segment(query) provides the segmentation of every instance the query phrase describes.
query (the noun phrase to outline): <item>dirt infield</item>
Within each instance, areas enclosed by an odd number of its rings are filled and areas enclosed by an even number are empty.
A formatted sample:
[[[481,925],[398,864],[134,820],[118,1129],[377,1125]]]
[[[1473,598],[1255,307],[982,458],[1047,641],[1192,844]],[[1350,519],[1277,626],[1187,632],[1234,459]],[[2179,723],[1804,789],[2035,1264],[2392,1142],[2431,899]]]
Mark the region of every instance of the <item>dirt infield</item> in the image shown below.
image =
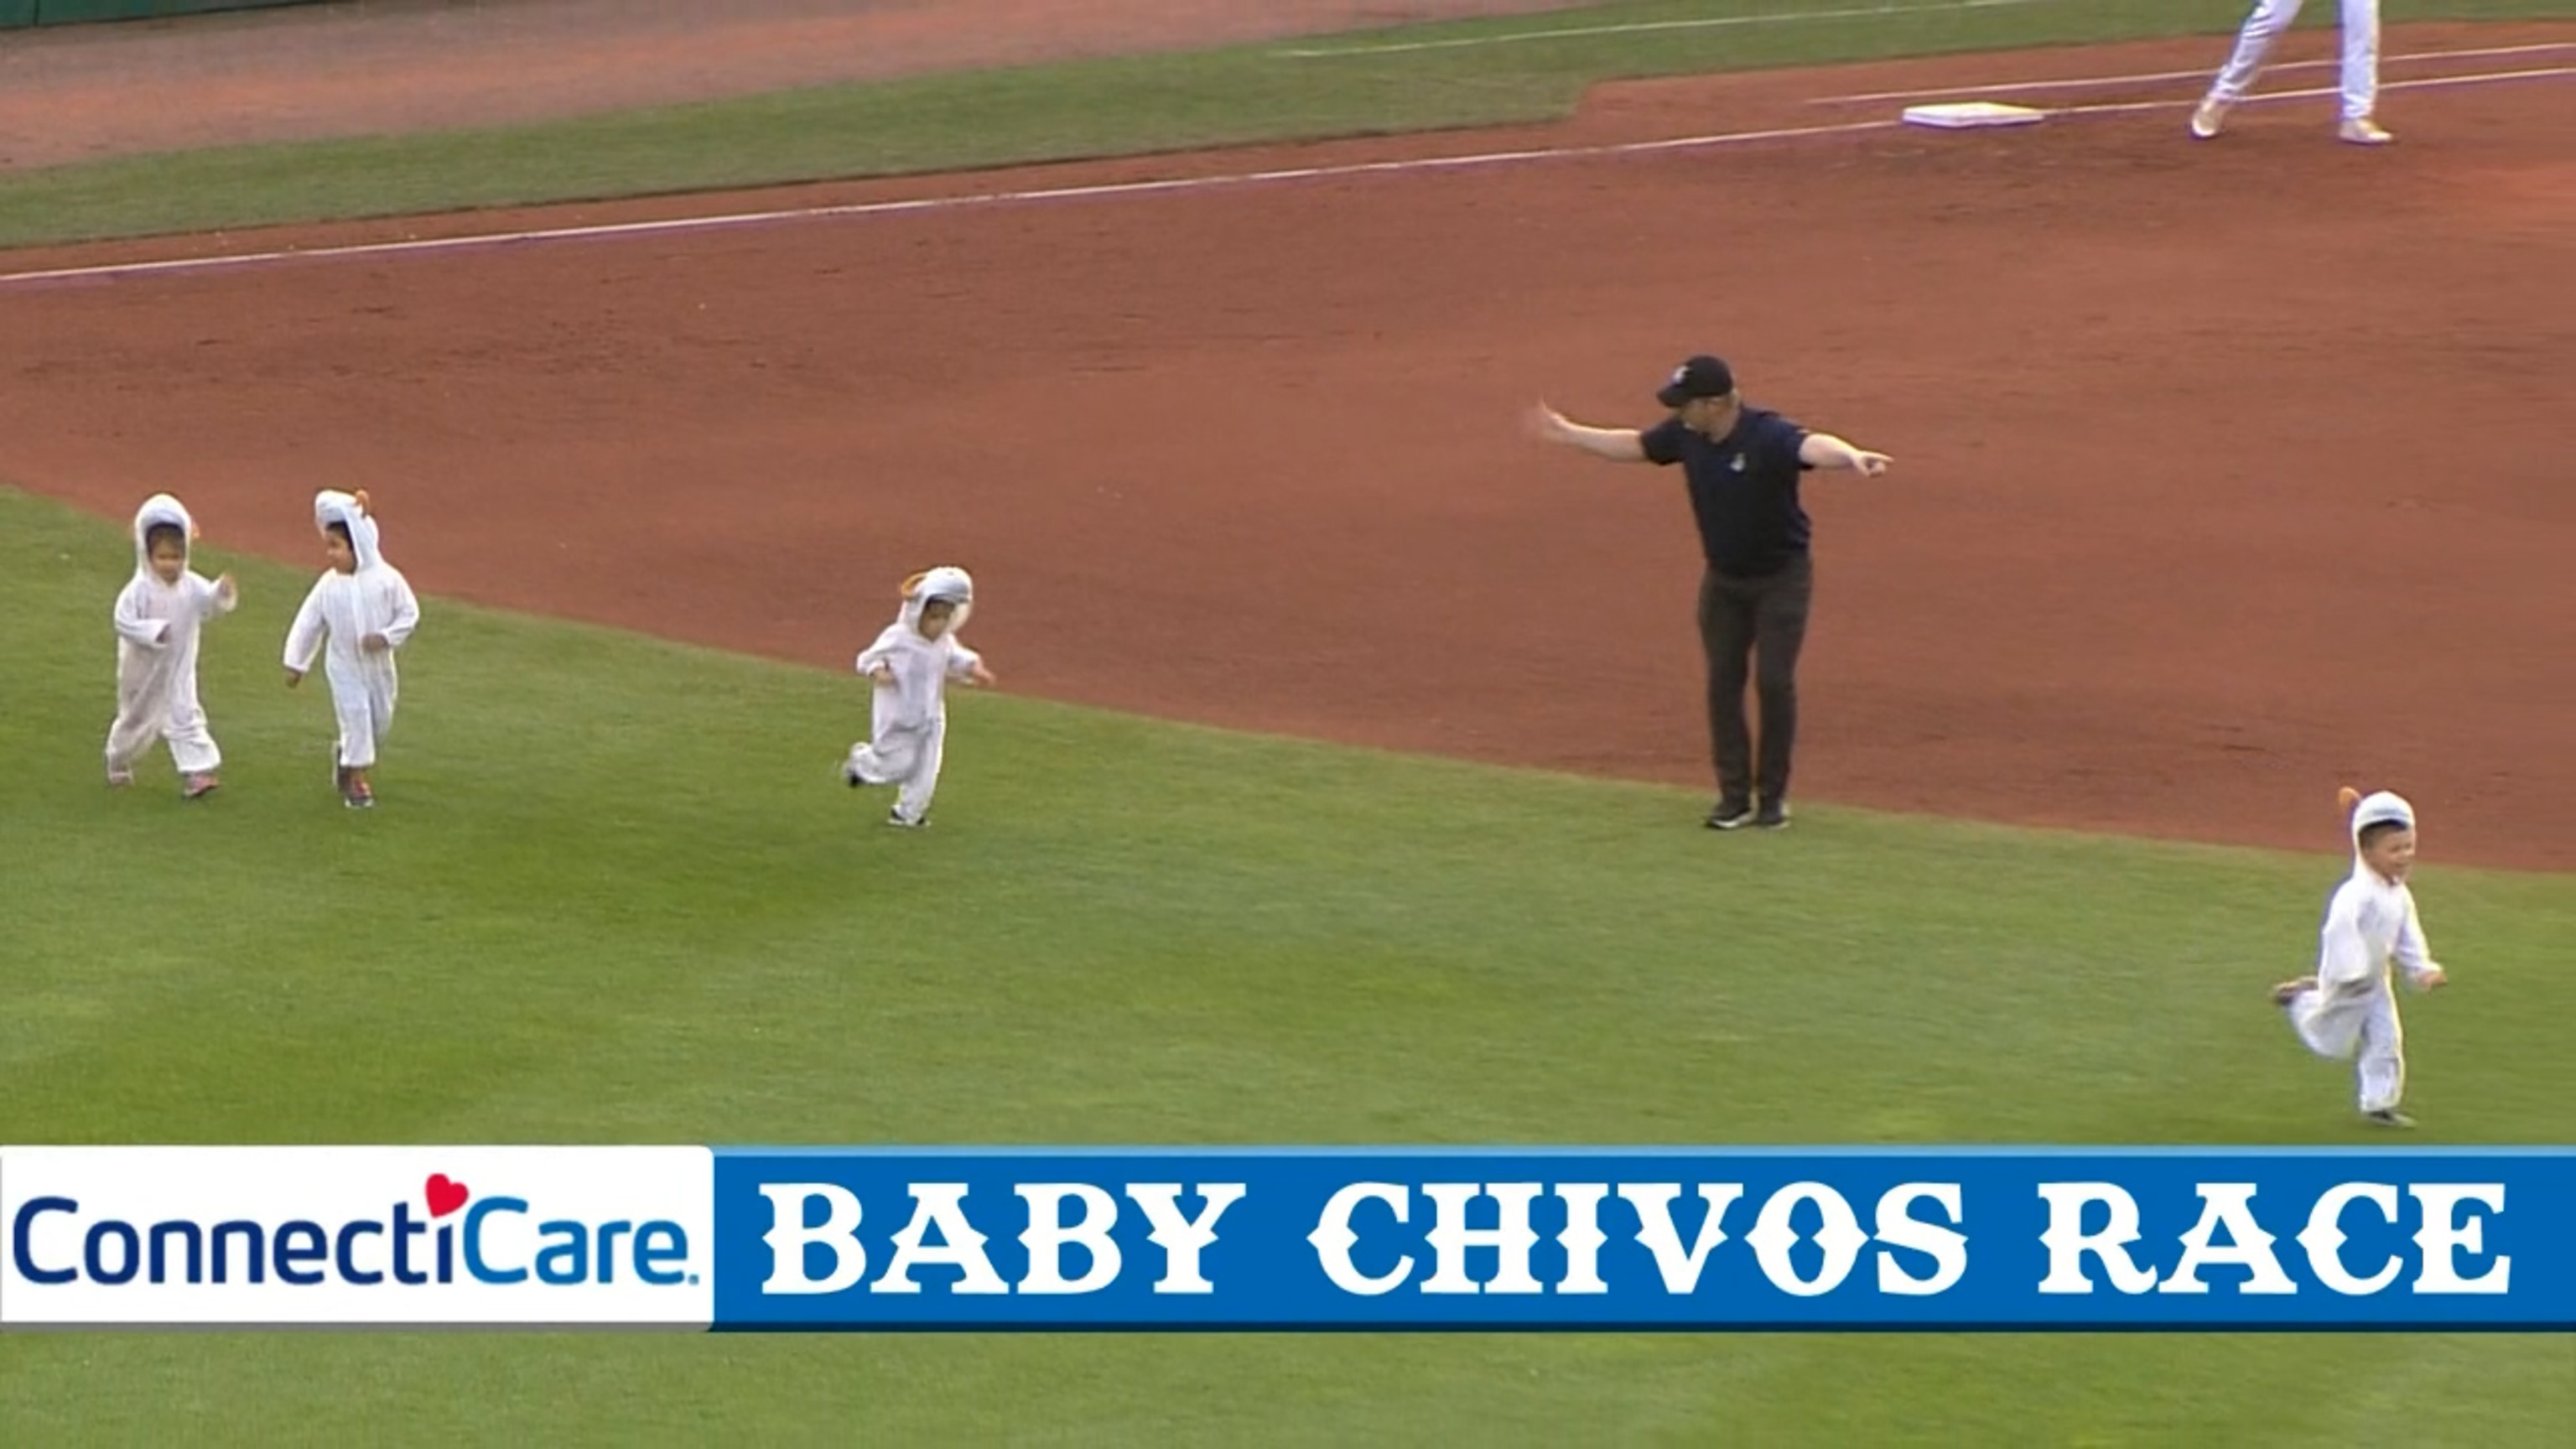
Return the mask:
[[[12,34],[0,53],[0,169],[49,165],[146,151],[513,123],[923,72],[1260,40],[1377,25],[1563,8],[1577,0],[731,0],[686,5],[640,0],[344,0],[328,6]]]
[[[303,558],[315,485],[374,488],[392,553],[423,588],[837,667],[877,624],[900,574],[945,559],[980,573],[979,643],[1020,691],[1176,717],[1608,775],[1704,783],[1690,525],[1676,478],[1543,452],[1517,426],[1539,393],[1583,416],[1645,420],[1660,372],[1695,346],[1730,352],[1758,400],[1898,456],[1889,480],[1814,479],[1821,592],[1807,669],[1801,796],[2021,821],[2331,849],[2336,783],[2390,784],[2425,802],[2443,858],[2576,870],[2575,794],[2576,522],[2557,414],[2576,355],[2576,142],[2552,127],[2567,80],[2391,91],[2392,151],[2334,146],[2329,99],[2249,108],[2219,144],[2188,143],[2172,106],[1964,136],[1889,129],[1704,149],[844,219],[0,290],[0,472],[119,517],[151,486],[186,495],[218,542]],[[788,193],[801,201],[970,189],[1885,118],[1892,104],[1813,105],[1830,94],[2199,68],[2213,47],[2191,43],[1620,87],[1562,133],[1385,142]],[[2394,30],[2391,54],[2576,41],[2562,25]],[[2051,93],[2052,104],[2181,100],[2189,81],[2128,81]],[[2391,64],[2391,79],[2510,68],[2501,61]]]

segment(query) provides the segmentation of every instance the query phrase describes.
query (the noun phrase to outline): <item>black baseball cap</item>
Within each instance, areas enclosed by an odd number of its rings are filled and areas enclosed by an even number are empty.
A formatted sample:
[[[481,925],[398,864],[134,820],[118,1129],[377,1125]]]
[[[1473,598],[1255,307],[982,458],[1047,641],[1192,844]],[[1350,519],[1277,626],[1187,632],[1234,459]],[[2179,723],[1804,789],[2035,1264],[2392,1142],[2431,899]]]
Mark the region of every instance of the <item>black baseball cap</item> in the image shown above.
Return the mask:
[[[1658,400],[1666,408],[1677,408],[1694,399],[1727,396],[1735,391],[1735,381],[1728,363],[1717,357],[1703,354],[1691,357],[1673,371],[1667,383],[1657,394]]]

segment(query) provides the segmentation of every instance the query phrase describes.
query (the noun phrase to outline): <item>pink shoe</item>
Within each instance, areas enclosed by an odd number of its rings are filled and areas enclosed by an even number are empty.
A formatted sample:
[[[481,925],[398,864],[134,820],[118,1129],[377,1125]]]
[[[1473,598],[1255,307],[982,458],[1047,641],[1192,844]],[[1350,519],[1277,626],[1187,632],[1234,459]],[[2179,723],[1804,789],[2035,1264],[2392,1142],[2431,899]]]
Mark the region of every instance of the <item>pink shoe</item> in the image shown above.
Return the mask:
[[[183,785],[183,799],[190,800],[200,799],[220,787],[220,781],[212,772],[187,775]]]

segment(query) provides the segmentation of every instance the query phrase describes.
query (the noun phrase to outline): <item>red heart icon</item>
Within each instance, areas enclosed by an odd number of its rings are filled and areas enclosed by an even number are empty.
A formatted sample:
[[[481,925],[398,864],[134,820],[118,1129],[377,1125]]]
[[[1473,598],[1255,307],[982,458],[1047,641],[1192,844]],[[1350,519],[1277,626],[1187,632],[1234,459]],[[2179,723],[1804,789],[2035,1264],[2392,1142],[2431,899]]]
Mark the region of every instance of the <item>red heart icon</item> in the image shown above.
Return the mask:
[[[445,1216],[463,1206],[471,1194],[466,1185],[452,1180],[444,1174],[435,1174],[425,1181],[425,1194],[433,1218]]]

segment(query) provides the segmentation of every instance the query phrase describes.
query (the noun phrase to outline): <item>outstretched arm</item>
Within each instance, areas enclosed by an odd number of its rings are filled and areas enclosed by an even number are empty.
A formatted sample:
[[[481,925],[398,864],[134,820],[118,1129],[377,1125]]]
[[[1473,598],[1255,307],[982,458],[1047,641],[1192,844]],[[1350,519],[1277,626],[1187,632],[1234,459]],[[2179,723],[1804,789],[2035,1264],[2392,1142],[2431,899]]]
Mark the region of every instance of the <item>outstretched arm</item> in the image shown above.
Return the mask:
[[[1872,478],[1883,474],[1892,461],[1887,455],[1863,450],[1832,434],[1809,433],[1801,444],[1798,460],[1812,468],[1847,469]]]
[[[1541,440],[1580,450],[1610,461],[1641,462],[1649,461],[1639,431],[1634,429],[1594,427],[1573,422],[1542,402],[1532,413],[1530,419],[1532,430]]]

